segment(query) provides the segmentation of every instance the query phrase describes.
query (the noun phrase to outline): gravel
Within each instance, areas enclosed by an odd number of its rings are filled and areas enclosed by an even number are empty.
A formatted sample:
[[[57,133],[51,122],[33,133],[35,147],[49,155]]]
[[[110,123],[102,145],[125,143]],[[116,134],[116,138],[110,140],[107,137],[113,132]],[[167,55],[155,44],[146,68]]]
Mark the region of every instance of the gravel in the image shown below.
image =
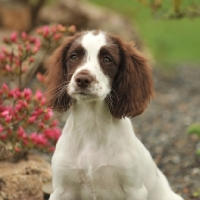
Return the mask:
[[[145,112],[141,115],[133,119],[132,120],[135,131],[137,135],[148,149],[149,149],[154,159],[158,166],[164,173],[167,177],[172,187],[175,191],[183,196],[185,200],[195,199],[200,200],[200,196],[195,197],[192,195],[198,191],[200,195],[200,157],[196,153],[197,147],[200,147],[200,139],[195,135],[189,135],[185,132],[189,126],[194,123],[200,123],[200,66],[181,65],[172,70],[164,70],[159,68],[154,69],[154,84],[156,95],[155,99],[151,101]]]

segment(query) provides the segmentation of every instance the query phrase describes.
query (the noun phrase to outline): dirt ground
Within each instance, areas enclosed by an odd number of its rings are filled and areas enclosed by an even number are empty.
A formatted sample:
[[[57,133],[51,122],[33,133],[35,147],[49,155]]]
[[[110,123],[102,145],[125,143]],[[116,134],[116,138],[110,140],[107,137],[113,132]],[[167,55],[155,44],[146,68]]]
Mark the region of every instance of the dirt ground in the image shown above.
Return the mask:
[[[195,135],[188,136],[186,132],[189,125],[193,123],[200,123],[200,66],[195,66],[183,65],[174,70],[170,71],[170,73],[160,69],[154,69],[154,81],[156,96],[151,102],[144,113],[132,120],[136,134],[150,151],[152,155],[159,167],[165,174],[167,176],[172,187],[176,192],[181,194],[186,200],[196,199],[200,200],[200,196],[196,197],[193,197],[193,193],[200,190],[200,156],[195,155],[196,149],[200,147],[200,139]]]

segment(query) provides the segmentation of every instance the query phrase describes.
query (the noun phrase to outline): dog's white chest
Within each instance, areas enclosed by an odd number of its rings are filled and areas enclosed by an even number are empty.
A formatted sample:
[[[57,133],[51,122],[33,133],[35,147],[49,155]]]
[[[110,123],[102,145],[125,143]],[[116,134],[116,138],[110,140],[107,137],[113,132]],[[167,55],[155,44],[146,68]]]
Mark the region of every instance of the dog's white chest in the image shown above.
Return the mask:
[[[85,169],[81,169],[77,168],[73,169],[67,168],[64,180],[67,189],[68,188],[65,193],[68,193],[68,189],[71,188],[71,192],[75,199],[76,196],[83,200],[87,200],[102,199],[100,200],[109,199],[121,200],[125,198],[125,194],[123,190],[123,183],[125,178],[125,174],[123,170],[111,165],[105,165],[97,168],[93,168],[92,164]]]
[[[65,195],[71,195],[72,199],[91,200],[103,200],[110,199],[121,200],[125,198],[124,185],[133,185],[134,179],[129,177],[133,170],[128,164],[129,160],[133,160],[131,155],[126,155],[125,157],[125,152],[118,151],[114,148],[112,152],[110,148],[96,148],[92,143],[88,143],[82,147],[74,154],[73,154],[78,148],[74,146],[74,152],[72,148],[67,150],[67,157],[63,152],[63,156],[60,157],[55,155],[57,165],[54,167],[62,166],[62,170],[58,168],[58,173],[61,173],[60,180],[63,184],[66,189],[66,194],[63,194],[63,200],[68,196],[65,197]],[[124,165],[124,161],[127,165]],[[68,146],[70,147],[70,143]],[[127,169],[124,167],[128,167]]]

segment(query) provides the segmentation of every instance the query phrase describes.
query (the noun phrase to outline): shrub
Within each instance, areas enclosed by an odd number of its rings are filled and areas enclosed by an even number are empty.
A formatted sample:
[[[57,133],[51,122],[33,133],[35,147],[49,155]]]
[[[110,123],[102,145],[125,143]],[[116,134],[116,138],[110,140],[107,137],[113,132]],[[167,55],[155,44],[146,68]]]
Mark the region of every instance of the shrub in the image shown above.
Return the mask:
[[[1,83],[0,92],[0,157],[5,159],[9,155],[15,156],[31,150],[37,150],[45,152],[52,152],[60,135],[60,130],[58,126],[58,122],[54,119],[52,110],[46,107],[46,97],[40,89],[34,91],[30,88],[24,88],[23,76],[31,65],[37,68],[38,62],[38,57],[42,52],[46,55],[55,48],[63,38],[65,36],[71,34],[75,31],[75,27],[73,26],[67,28],[61,25],[55,25],[50,27],[46,26],[40,28],[36,30],[36,36],[28,35],[25,31],[20,34],[14,32],[8,37],[4,37],[3,41],[5,44],[0,51],[0,85]],[[43,74],[37,73],[37,78],[40,82],[44,82]]]

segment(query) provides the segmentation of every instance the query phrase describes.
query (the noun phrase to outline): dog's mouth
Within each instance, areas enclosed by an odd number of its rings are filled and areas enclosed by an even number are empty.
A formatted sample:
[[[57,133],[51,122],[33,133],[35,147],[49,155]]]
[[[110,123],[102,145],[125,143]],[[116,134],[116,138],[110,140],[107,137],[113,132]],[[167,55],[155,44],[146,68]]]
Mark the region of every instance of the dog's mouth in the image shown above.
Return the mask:
[[[78,100],[90,100],[98,98],[97,97],[97,95],[87,91],[75,91],[72,95],[72,97]]]

